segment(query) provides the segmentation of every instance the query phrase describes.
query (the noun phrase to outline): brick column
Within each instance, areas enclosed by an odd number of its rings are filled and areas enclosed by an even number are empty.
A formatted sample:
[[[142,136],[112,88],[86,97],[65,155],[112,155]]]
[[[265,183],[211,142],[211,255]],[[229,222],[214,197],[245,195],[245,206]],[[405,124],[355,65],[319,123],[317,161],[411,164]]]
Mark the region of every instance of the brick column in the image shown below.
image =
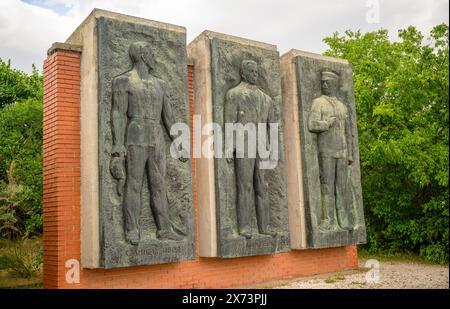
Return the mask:
[[[67,287],[65,277],[65,261],[72,259],[80,260],[80,67],[81,47],[56,42],[48,51],[48,56],[44,63],[44,111],[43,170],[44,176],[43,180],[44,250],[44,288],[60,288]]]

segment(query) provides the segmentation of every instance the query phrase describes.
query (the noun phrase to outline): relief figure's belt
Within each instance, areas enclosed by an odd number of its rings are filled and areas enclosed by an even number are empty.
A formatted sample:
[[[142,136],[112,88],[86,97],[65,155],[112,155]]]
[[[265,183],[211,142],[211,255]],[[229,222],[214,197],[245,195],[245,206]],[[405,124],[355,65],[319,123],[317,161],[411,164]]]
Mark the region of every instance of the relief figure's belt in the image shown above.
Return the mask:
[[[157,121],[156,117],[130,117],[129,119],[130,121],[137,120],[143,120],[152,122],[156,122]]]

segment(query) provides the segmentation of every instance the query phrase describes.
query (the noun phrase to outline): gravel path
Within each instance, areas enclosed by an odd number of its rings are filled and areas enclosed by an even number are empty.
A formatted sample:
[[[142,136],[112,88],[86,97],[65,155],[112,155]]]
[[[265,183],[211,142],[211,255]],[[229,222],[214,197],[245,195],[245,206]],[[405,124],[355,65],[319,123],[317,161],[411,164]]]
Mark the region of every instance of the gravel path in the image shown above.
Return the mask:
[[[298,279],[287,284],[274,287],[280,289],[401,289],[406,288],[429,289],[449,289],[449,269],[448,265],[444,266],[438,265],[432,265],[409,262],[388,261],[379,263],[379,271],[373,268],[369,271],[366,267],[366,261],[360,261],[360,271],[350,271],[306,278]],[[365,279],[367,274],[369,280]]]

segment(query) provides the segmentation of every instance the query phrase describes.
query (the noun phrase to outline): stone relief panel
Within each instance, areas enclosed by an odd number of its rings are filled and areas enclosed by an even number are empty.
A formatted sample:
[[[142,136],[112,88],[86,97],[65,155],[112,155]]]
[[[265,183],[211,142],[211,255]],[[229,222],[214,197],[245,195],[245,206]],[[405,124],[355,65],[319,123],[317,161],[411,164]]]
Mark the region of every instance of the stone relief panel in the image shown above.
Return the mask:
[[[360,176],[359,153],[352,73],[350,65],[342,62],[337,62],[305,56],[296,56],[294,60],[296,67],[297,80],[302,167],[303,173],[307,246],[315,248],[333,247],[361,243],[365,243],[366,235],[362,198]]]
[[[169,133],[173,123],[181,122],[189,125],[189,109],[187,97],[187,70],[185,33],[108,18],[100,17],[97,25],[98,47],[99,95],[99,153],[101,265],[106,268],[171,262],[194,258],[195,248],[194,238],[191,163],[187,155],[178,159],[171,157],[169,149],[176,136]]]
[[[226,141],[227,137],[224,132],[224,157],[215,159],[216,210],[218,237],[218,257],[232,257],[267,254],[290,251],[286,192],[281,107],[281,90],[278,51],[249,45],[214,37],[211,41],[211,65],[213,108],[213,121],[222,127],[222,132],[226,131],[225,124],[260,127],[267,131],[265,136],[244,134],[240,137],[245,147],[238,147],[239,139],[236,134],[233,141]],[[257,147],[252,155],[247,142],[261,142],[269,148],[271,142],[269,129],[272,122],[278,125],[276,133],[278,145],[273,141],[278,157],[272,169],[261,166],[273,159],[263,155],[263,151]]]

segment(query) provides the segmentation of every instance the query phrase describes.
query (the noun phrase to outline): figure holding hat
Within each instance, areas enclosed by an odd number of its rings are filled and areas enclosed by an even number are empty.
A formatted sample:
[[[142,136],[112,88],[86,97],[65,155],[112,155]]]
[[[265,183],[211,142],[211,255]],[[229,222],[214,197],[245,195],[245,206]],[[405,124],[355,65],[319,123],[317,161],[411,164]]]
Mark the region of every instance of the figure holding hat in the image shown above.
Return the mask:
[[[175,122],[174,116],[168,97],[168,83],[152,74],[156,63],[152,50],[149,43],[137,41],[131,44],[129,48],[129,55],[132,65],[131,70],[124,72],[113,79],[112,96],[112,109],[111,116],[113,144],[111,155],[110,173],[118,181],[117,192],[123,199],[122,207],[123,207],[125,226],[125,240],[134,246],[138,246],[141,238],[140,231],[141,195],[144,178],[147,178],[151,199],[150,206],[156,225],[156,235],[158,239],[163,240],[181,241],[184,237],[175,232],[169,216],[169,206],[167,196],[167,170],[165,150],[164,132],[165,130],[173,141],[177,136],[170,134],[170,129]],[[187,162],[187,155],[178,159],[183,162]]]
[[[349,230],[353,229],[350,222],[350,202],[348,196],[348,165],[353,164],[353,148],[351,134],[350,118],[347,106],[337,98],[339,83],[339,75],[332,71],[322,71],[321,78],[321,83],[322,95],[313,100],[308,122],[308,127],[310,132],[317,134],[318,156],[321,188],[322,196],[323,216],[320,223],[320,229],[326,231],[334,230],[338,229]]]

